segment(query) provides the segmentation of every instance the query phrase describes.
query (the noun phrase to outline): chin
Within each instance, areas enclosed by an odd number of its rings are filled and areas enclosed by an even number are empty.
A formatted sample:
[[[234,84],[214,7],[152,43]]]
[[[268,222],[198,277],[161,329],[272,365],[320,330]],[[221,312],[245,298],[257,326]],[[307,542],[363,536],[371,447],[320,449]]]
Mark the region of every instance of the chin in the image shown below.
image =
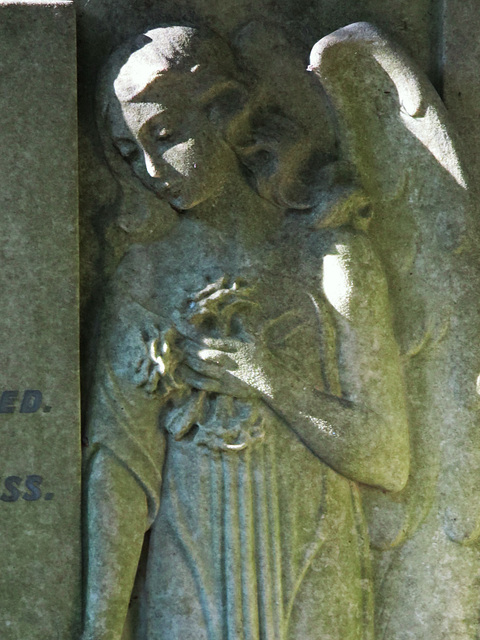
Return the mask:
[[[175,210],[181,212],[185,212],[190,210],[194,208],[199,202],[193,202],[186,201],[182,198],[172,198],[166,197],[162,198],[167,201],[170,206]]]
[[[189,210],[196,206],[199,202],[198,201],[192,202],[180,196],[174,197],[167,193],[150,188],[149,190],[160,200],[167,203],[174,209],[180,212]]]
[[[174,195],[167,191],[154,189],[156,188],[150,184],[144,183],[151,192],[153,192],[156,197],[161,200],[168,203],[174,210],[181,212],[189,211],[208,200],[212,200],[212,196],[208,194],[204,194],[195,198],[184,195]]]
[[[201,197],[194,199],[190,199],[181,196],[177,197],[171,197],[164,194],[163,197],[175,210],[180,211],[189,211],[208,200],[208,197]]]

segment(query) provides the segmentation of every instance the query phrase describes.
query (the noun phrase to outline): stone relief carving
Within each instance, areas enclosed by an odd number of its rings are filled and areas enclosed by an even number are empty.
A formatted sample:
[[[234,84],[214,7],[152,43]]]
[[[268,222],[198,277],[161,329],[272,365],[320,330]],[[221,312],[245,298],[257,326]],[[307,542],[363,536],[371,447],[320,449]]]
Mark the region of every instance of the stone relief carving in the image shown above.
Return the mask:
[[[136,37],[112,54],[101,77],[98,100],[100,129],[109,163],[119,179],[129,214],[122,225],[154,224],[148,203],[155,197],[167,201],[176,214],[163,238],[130,246],[111,280],[105,303],[92,396],[88,409],[88,454],[86,462],[87,586],[84,640],[203,638],[207,640],[329,638],[364,640],[394,636],[399,598],[408,601],[404,577],[413,561],[400,556],[436,501],[441,439],[461,413],[465,429],[454,437],[465,442],[475,426],[469,384],[476,361],[458,362],[458,387],[469,392],[453,399],[443,386],[458,335],[451,330],[457,304],[464,305],[471,292],[447,287],[452,272],[461,272],[468,247],[466,184],[438,96],[404,55],[370,25],[356,24],[323,38],[312,50],[310,71],[282,91],[260,70],[277,56],[267,51],[261,60],[262,30],[247,24],[228,45],[211,32],[184,26],[161,26]],[[445,534],[457,542],[473,541],[477,535],[477,514],[447,499]]]
[[[478,297],[475,293],[478,258],[475,238],[479,228],[469,202],[469,185],[457,151],[444,106],[430,84],[400,50],[368,25],[353,25],[328,36],[315,47],[311,57],[339,117],[339,133],[357,171],[375,210],[367,232],[386,270],[395,332],[402,356],[411,443],[410,479],[404,490],[393,496],[370,489],[363,493],[374,557],[376,634],[382,638],[437,637],[475,637],[477,631],[476,612],[479,602],[474,558],[463,545],[472,545],[478,538],[478,502],[475,495],[479,398],[474,387],[480,365],[477,351],[467,346],[477,344]],[[436,578],[435,565],[448,567],[449,581]]]

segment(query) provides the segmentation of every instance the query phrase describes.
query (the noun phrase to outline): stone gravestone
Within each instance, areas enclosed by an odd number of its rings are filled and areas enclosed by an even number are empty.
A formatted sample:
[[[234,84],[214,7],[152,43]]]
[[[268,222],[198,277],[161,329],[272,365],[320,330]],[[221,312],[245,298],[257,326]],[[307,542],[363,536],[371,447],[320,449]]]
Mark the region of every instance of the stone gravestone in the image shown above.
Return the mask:
[[[78,631],[80,607],[80,494],[78,317],[78,277],[75,19],[72,3],[1,2],[0,7],[0,170],[1,265],[0,284],[2,310],[0,316],[0,460],[0,636],[6,640],[62,640],[73,638]]]
[[[479,275],[477,195],[467,171],[479,161],[467,138],[457,141],[454,124],[426,75],[443,94],[463,133],[469,121],[461,99],[465,83],[476,83],[465,55],[457,78],[452,66],[465,44],[457,29],[463,24],[471,52],[476,47],[465,12],[446,2],[312,2],[278,4],[200,0],[161,3],[89,0],[76,3],[79,31],[82,375],[85,413],[84,519],[85,615],[82,640],[260,640],[475,639],[478,634],[480,556],[476,544],[480,530],[478,476]],[[15,176],[15,201],[9,200],[1,218],[16,223],[6,238],[25,240],[35,223],[22,197],[61,213],[54,240],[43,225],[21,254],[49,245],[48,256],[6,273],[6,335],[13,350],[33,353],[28,380],[11,374],[1,398],[0,413],[18,451],[9,446],[2,500],[10,511],[2,523],[13,587],[5,586],[6,637],[80,638],[76,617],[79,608],[78,393],[75,378],[77,327],[75,291],[75,241],[72,127],[52,119],[72,116],[73,59],[55,55],[55,65],[41,63],[53,42],[74,49],[71,5],[3,5],[2,38],[16,72],[29,74],[29,59],[40,63],[42,92],[35,102],[35,84],[21,96],[49,111],[40,128],[47,142],[50,123],[56,140],[37,169],[49,174],[37,184],[31,164],[26,184]],[[44,283],[51,283],[49,334],[40,322],[40,288],[21,285],[34,264],[45,270]],[[21,48],[21,11],[39,11],[40,51]],[[9,99],[24,83],[7,74],[8,108],[13,103],[17,154],[24,102]],[[38,420],[42,441],[31,440],[26,421]],[[18,316],[32,321],[28,349]],[[48,379],[31,382],[36,368],[48,365]],[[12,110],[4,109],[2,133],[8,136]],[[39,339],[48,340],[55,361],[48,361]],[[35,601],[36,618],[25,613],[24,600]],[[52,539],[57,549],[54,563],[45,557]],[[11,340],[13,316],[21,347]],[[54,376],[58,382],[58,410],[52,394]],[[62,70],[72,83],[52,81]],[[58,530],[48,541],[43,534],[50,526]],[[9,177],[16,175],[6,153]]]
[[[97,83],[97,124],[106,157],[119,189],[111,219],[133,240],[125,245],[105,293],[104,314],[87,420],[89,447],[86,471],[88,523],[85,640],[109,634],[125,638],[371,638],[476,637],[479,557],[472,545],[479,535],[476,463],[478,456],[478,277],[477,222],[471,207],[471,188],[446,110],[427,78],[394,41],[367,23],[354,23],[323,37],[313,48],[307,81],[293,33],[267,22],[237,26],[222,40],[207,30],[175,25],[136,32],[107,57]],[[165,223],[165,201],[177,215]],[[121,242],[110,228],[111,251]]]

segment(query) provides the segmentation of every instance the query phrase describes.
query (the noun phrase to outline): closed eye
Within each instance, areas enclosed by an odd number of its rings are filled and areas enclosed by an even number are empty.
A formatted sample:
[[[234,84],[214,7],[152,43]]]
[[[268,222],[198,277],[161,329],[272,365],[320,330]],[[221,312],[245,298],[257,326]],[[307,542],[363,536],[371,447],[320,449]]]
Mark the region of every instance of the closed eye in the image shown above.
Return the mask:
[[[173,136],[173,131],[170,129],[163,127],[161,128],[154,129],[153,133],[153,137],[154,141],[158,142],[162,142],[170,140]]]

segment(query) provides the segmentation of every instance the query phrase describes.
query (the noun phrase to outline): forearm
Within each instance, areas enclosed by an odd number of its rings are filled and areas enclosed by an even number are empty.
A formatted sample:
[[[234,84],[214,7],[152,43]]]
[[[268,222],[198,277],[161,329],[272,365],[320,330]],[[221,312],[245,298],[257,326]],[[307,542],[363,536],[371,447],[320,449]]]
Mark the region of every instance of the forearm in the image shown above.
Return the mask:
[[[278,414],[311,450],[315,454],[339,473],[353,480],[373,486],[379,486],[387,490],[401,490],[407,481],[409,465],[409,447],[406,417],[401,408],[389,415],[380,415],[369,408],[317,390],[290,374],[284,378],[277,375],[270,377],[271,384],[269,392],[263,395],[264,400],[273,411]]]
[[[87,553],[86,607],[83,640],[120,640],[121,638],[142,546],[147,518],[147,504],[144,492],[132,475],[108,452],[100,450],[92,460],[87,485],[87,509],[86,522],[88,546]]]

